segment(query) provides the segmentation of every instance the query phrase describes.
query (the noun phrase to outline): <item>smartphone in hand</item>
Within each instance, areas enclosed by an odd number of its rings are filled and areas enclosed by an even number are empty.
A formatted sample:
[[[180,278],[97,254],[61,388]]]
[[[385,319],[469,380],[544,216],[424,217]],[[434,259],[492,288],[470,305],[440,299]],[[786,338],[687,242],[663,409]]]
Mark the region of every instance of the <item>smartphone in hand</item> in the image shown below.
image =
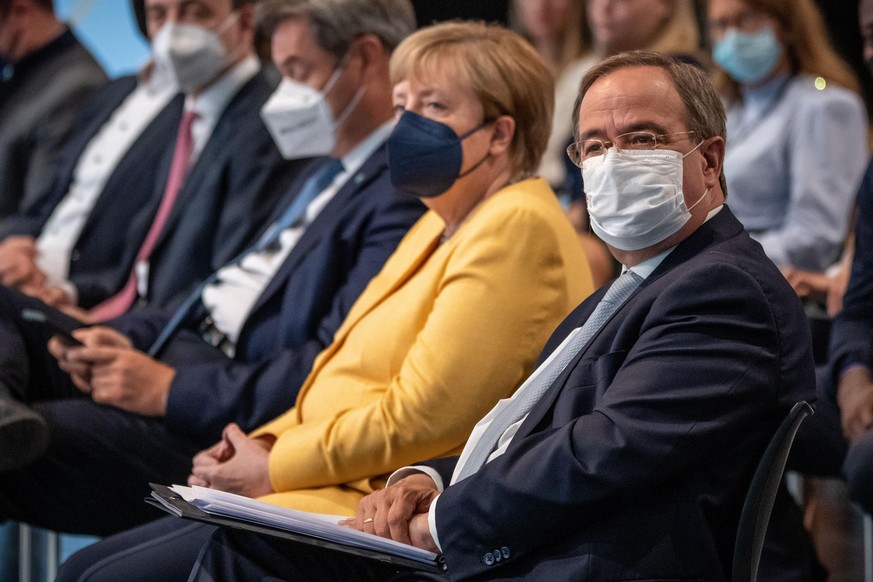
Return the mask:
[[[40,326],[54,337],[58,337],[61,342],[70,347],[85,346],[82,342],[74,337],[71,333],[50,318],[45,312],[35,309],[27,308],[23,308],[21,312],[21,316],[24,320],[36,325]]]

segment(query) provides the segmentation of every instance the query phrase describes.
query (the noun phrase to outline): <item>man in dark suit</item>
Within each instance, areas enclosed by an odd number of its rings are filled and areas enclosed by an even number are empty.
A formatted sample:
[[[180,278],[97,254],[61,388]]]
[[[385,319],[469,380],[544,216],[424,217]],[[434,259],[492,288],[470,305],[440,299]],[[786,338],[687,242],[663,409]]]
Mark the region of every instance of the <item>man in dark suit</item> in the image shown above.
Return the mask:
[[[477,425],[461,456],[397,471],[385,489],[363,499],[350,526],[444,554],[446,578],[569,580],[728,579],[740,510],[752,474],[766,445],[794,402],[815,397],[809,333],[801,306],[788,284],[723,203],[724,111],[706,75],[696,68],[654,53],[624,53],[596,65],[583,80],[575,116],[574,162],[582,166],[593,227],[626,271],[617,281],[588,298],[561,324],[543,351],[542,364],[509,401],[502,402]],[[228,530],[219,530],[199,562],[199,579],[225,580],[232,571],[248,580],[271,575],[283,579],[386,579],[397,569],[380,563]]]
[[[51,349],[70,377],[44,349],[52,331],[36,329],[15,317],[0,326],[0,360],[0,384],[23,394],[48,424],[51,439],[47,453],[34,464],[0,475],[0,515],[67,531],[106,534],[158,516],[141,501],[151,479],[177,481],[188,476],[193,454],[217,440],[226,424],[232,421],[249,430],[291,407],[317,353],[328,344],[353,303],[414,221],[425,211],[416,198],[397,193],[389,182],[384,142],[390,132],[392,112],[388,62],[391,49],[414,28],[414,16],[407,0],[378,0],[346,19],[318,17],[306,50],[280,26],[288,18],[304,18],[306,14],[264,10],[264,26],[274,32],[273,56],[286,79],[299,79],[319,92],[335,76],[335,88],[324,97],[334,120],[323,128],[331,134],[333,160],[313,164],[288,192],[256,244],[221,270],[194,294],[191,309],[175,312],[148,307],[114,320],[111,327],[92,327],[74,332],[88,347],[74,350],[52,339]],[[0,290],[0,313],[16,313],[37,300]],[[343,168],[307,200],[307,186],[338,159]],[[0,464],[22,446],[0,433]],[[55,311],[51,317],[72,329],[82,324]],[[343,38],[342,45],[327,47],[316,43],[324,38]],[[107,495],[92,496],[94,486],[105,487]],[[171,322],[176,312],[185,314],[177,323]],[[305,209],[294,203],[303,198]],[[392,14],[386,22],[379,14]]]
[[[0,57],[8,64],[0,70],[0,217],[15,213],[22,204],[28,204],[49,186],[53,175],[50,168],[79,111],[92,91],[106,82],[106,75],[100,66],[66,26],[56,18],[52,0],[0,0]]]
[[[185,93],[185,115],[194,121],[180,124],[175,104],[164,116],[171,135],[148,135],[122,159],[93,206],[78,238],[64,242],[69,259],[58,270],[69,269],[68,277],[56,282],[42,267],[58,259],[55,229],[68,228],[58,216],[48,216],[54,209],[63,215],[81,194],[80,165],[90,162],[80,157],[92,140],[76,142],[80,150],[70,152],[54,191],[23,225],[24,230],[44,219],[49,230],[38,241],[17,239],[0,253],[1,280],[58,307],[98,308],[93,313],[77,312],[85,320],[113,319],[135,305],[167,306],[237,254],[262,227],[282,193],[305,164],[305,160],[283,161],[258,113],[276,85],[268,80],[253,52],[252,0],[209,0],[183,5],[165,0],[149,0],[145,3],[147,31],[153,40],[153,55],[158,82],[165,77]],[[114,110],[107,108],[90,116],[82,133],[113,130],[104,123]],[[107,97],[117,102],[132,96],[130,81],[119,83]],[[187,136],[186,156],[177,164],[183,140]],[[167,147],[175,138],[177,147]]]
[[[181,117],[184,99],[165,70],[159,70],[152,63],[138,75],[119,78],[96,91],[80,114],[53,168],[44,168],[43,173],[55,176],[51,187],[39,197],[0,221],[0,281],[53,304],[75,304],[87,310],[120,290],[129,274],[155,212],[164,178],[155,169],[174,140]]]

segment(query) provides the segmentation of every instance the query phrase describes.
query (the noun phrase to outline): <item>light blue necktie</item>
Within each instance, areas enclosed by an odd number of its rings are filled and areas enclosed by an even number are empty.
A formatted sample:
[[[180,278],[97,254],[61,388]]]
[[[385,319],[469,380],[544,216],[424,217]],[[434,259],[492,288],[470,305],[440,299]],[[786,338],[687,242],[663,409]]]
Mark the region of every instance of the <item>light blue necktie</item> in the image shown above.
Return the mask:
[[[252,253],[261,252],[278,241],[283,231],[299,222],[304,217],[308,205],[345,169],[339,159],[332,158],[325,163],[308,178],[297,195],[282,214],[260,238],[256,243],[242,252],[224,267],[241,263],[246,256]],[[200,303],[203,289],[217,280],[219,271],[216,271],[207,278],[191,293],[174,313],[148,351],[149,356],[155,357],[164,346],[169,339],[186,320]]]
[[[529,386],[521,397],[514,400],[496,416],[477,442],[459,473],[457,482],[478,471],[487,461],[503,434],[511,425],[524,418],[570,362],[600,329],[607,320],[641,283],[642,277],[631,271],[625,271],[610,287],[580,330],[563,348],[542,371],[533,385]]]

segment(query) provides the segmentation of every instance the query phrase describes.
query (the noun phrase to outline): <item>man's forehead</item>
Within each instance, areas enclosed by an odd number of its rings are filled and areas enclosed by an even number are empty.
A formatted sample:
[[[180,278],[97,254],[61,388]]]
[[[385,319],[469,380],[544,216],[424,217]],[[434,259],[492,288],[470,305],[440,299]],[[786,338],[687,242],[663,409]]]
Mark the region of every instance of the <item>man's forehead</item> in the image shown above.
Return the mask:
[[[580,106],[579,127],[580,133],[605,129],[604,124],[630,131],[637,130],[629,128],[647,124],[662,127],[676,123],[682,123],[684,116],[684,105],[668,73],[659,67],[624,67],[602,77],[592,84],[583,98]]]

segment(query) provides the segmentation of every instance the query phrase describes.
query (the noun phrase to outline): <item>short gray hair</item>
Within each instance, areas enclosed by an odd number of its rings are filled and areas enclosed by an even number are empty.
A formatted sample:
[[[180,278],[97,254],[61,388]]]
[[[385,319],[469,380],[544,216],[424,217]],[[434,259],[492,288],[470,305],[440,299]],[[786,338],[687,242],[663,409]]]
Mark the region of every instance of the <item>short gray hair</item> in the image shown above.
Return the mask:
[[[415,14],[410,0],[263,0],[257,7],[257,27],[270,38],[281,23],[291,18],[304,17],[308,19],[316,41],[321,48],[330,53],[338,60],[343,58],[352,42],[361,35],[372,34],[379,38],[388,50],[392,51],[400,42],[416,28]]]

